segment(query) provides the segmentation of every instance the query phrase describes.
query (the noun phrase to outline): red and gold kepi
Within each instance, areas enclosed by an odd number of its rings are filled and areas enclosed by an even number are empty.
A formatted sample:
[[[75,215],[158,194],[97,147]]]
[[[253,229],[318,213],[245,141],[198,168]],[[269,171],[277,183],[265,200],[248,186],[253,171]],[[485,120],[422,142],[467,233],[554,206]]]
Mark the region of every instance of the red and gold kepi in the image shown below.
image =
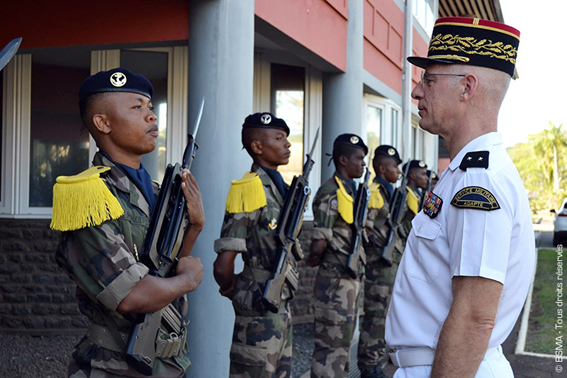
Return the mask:
[[[520,32],[511,26],[496,22],[477,18],[455,17],[444,17],[437,20],[434,27],[427,57],[408,57],[408,62],[425,69],[429,63],[458,64],[465,64],[486,67],[499,70],[507,73],[513,77],[516,63]]]

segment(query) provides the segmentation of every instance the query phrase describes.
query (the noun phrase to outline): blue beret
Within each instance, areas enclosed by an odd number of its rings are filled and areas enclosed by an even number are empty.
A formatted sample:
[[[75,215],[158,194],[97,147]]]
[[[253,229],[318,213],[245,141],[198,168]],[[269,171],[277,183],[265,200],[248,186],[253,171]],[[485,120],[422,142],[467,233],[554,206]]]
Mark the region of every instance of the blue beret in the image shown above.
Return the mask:
[[[362,149],[364,151],[365,155],[368,153],[368,148],[360,137],[354,134],[340,134],[335,140],[333,145],[333,149],[334,149],[339,145],[348,145]]]
[[[400,164],[402,161],[397,150],[392,146],[388,145],[380,145],[380,146],[376,148],[374,156],[381,155],[387,156],[392,158],[397,162],[395,163]]]
[[[418,160],[411,160],[409,164],[409,169],[418,168],[426,169],[427,167],[427,166],[424,161]],[[404,172],[408,163],[405,163],[402,169]]]
[[[255,113],[250,115],[246,117],[243,125],[241,126],[244,128],[261,128],[270,129],[272,128],[284,130],[289,137],[290,130],[289,128],[284,120],[276,117],[272,114],[267,112],[263,112],[261,113]]]
[[[129,92],[141,94],[151,99],[153,94],[153,86],[147,78],[139,74],[135,74],[124,68],[117,68],[107,71],[101,71],[87,78],[82,84],[79,91],[79,98],[82,100],[93,94],[107,92]]]

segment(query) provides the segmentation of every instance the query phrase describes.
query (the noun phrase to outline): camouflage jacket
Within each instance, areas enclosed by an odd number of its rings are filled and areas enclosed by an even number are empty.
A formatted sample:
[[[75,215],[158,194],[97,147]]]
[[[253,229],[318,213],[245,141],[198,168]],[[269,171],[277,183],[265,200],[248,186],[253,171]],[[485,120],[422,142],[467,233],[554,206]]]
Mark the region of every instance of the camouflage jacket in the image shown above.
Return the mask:
[[[367,266],[375,265],[380,262],[382,250],[386,246],[391,228],[387,221],[390,216],[390,196],[386,188],[376,181],[373,181],[369,187],[371,194],[371,198],[367,218],[366,226],[368,234],[368,241],[364,246],[367,257]],[[403,247],[400,239],[398,235],[394,235],[393,241],[396,245],[395,250],[400,256],[403,251]]]
[[[220,238],[214,241],[214,250],[218,253],[229,251],[240,252],[245,265],[244,271],[237,279],[235,292],[232,301],[237,315],[258,316],[267,312],[262,302],[262,298],[266,282],[277,267],[280,258],[275,237],[275,232],[279,218],[280,212],[284,204],[284,199],[266,172],[258,164],[253,164],[250,172],[256,172],[262,183],[267,204],[261,208],[248,212],[233,213],[225,212]],[[290,298],[289,289],[284,285],[284,299]],[[283,300],[280,311],[287,311],[285,307],[287,301]]]
[[[348,257],[351,253],[351,246],[353,231],[352,227],[339,215],[337,192],[339,189],[336,179],[341,180],[346,191],[352,198],[356,198],[356,193],[352,192],[348,184],[335,173],[331,178],[321,185],[316,194],[313,202],[314,226],[311,239],[316,240],[322,239],[327,240],[327,246],[322,258],[322,262],[341,267],[346,269]],[[346,271],[338,270],[342,272],[346,275]]]
[[[414,187],[408,184],[406,187],[407,192],[406,201],[403,218],[399,230],[399,234],[402,239],[403,245],[405,247],[406,242],[411,230],[412,226],[412,221],[415,216],[422,209],[419,209],[420,195],[418,190]]]
[[[138,261],[137,255],[142,248],[145,235],[149,225],[150,207],[141,192],[115,164],[98,152],[93,159],[94,166],[108,166],[110,170],[101,175],[109,189],[118,200],[125,213],[119,218],[106,221],[100,225],[62,233],[60,244],[56,253],[57,262],[77,284],[77,295],[80,311],[88,318],[90,323],[109,328],[108,323],[115,323],[120,332],[129,334],[134,324],[128,319],[139,319],[143,314],[122,314],[116,311],[119,304],[131,291],[135,284],[148,274],[148,267]],[[121,353],[104,349],[96,345],[85,337],[79,344],[74,355],[75,359],[84,364],[96,364],[99,369],[113,368],[116,375],[116,366],[120,366],[120,375],[135,374],[135,371],[124,363],[117,365],[117,361],[125,361]],[[189,358],[183,353],[175,359],[176,365],[170,360],[156,360],[154,374],[164,370],[165,365],[177,367],[180,374],[190,366]],[[156,197],[160,186],[154,183],[154,194]]]

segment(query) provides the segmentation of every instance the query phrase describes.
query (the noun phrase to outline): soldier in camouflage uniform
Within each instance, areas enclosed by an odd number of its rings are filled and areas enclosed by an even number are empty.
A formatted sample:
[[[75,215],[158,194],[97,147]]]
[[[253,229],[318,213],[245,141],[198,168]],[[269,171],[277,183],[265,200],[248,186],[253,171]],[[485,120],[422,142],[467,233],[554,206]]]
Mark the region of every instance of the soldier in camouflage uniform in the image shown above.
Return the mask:
[[[406,211],[400,228],[400,232],[404,248],[407,239],[411,230],[411,222],[420,210],[419,206],[421,198],[421,194],[420,190],[426,190],[428,181],[427,170],[427,166],[423,161],[417,160],[410,160],[409,165],[407,183],[406,189],[407,193],[406,199],[408,211]],[[405,163],[402,169],[404,172],[408,163]]]
[[[370,186],[371,194],[367,219],[368,240],[364,247],[367,258],[364,283],[364,315],[361,321],[361,330],[358,347],[358,366],[361,373],[361,378],[386,378],[382,370],[382,363],[388,361],[385,357],[384,324],[387,310],[397,269],[403,250],[400,238],[395,233],[393,243],[395,243],[392,265],[388,265],[382,258],[383,249],[387,244],[391,228],[387,222],[391,211],[390,206],[394,191],[394,186],[402,172],[398,166],[402,162],[396,149],[388,144],[377,147],[374,154],[373,165],[376,176]]]
[[[281,304],[277,313],[270,312],[265,306],[262,299],[266,283],[275,271],[280,257],[276,246],[275,231],[288,187],[277,170],[278,166],[288,164],[290,155],[289,129],[285,122],[269,113],[255,113],[245,119],[242,132],[242,143],[253,160],[252,169],[241,180],[233,181],[228,195],[225,215],[221,231],[221,237],[215,241],[214,248],[218,255],[214,265],[214,275],[219,286],[221,295],[231,299],[236,316],[230,355],[230,377],[253,378],[291,377],[292,333],[292,320],[288,302],[292,295],[288,286],[284,285]],[[241,274],[234,275],[234,260],[240,252],[245,265]]]
[[[117,376],[144,377],[128,363],[123,352],[134,324],[144,317],[144,313],[152,313],[165,307],[177,298],[197,288],[201,281],[203,267],[199,259],[189,255],[197,237],[204,225],[204,216],[199,188],[194,178],[186,169],[183,173],[183,187],[190,218],[175,277],[165,278],[148,275],[148,267],[138,260],[149,223],[149,218],[159,189],[141,164],[141,157],[155,148],[157,133],[157,118],[152,111],[151,97],[154,89],[146,78],[121,68],[94,75],[86,79],[79,91],[81,114],[85,125],[95,140],[100,150],[94,157],[94,167],[76,176],[58,178],[54,193],[54,211],[52,227],[62,231],[61,242],[56,254],[57,261],[77,284],[77,296],[80,310],[89,320],[87,335],[77,345],[67,374],[72,377],[112,377]],[[168,345],[176,345],[172,350],[157,354],[153,371],[155,377],[183,377],[190,365],[185,330],[177,336],[166,334],[163,327],[158,337]],[[66,206],[75,206],[73,211],[57,211]]]
[[[365,163],[364,158],[368,150],[361,138],[353,134],[342,134],[334,140],[333,153],[333,160],[336,170],[333,176],[319,188],[313,202],[314,224],[310,253],[306,260],[309,266],[319,266],[314,289],[315,298],[314,307],[315,318],[314,327],[314,350],[312,358],[311,377],[347,377],[349,354],[351,341],[355,327],[362,271],[355,280],[349,276],[346,269],[348,257],[351,253],[351,242],[353,234],[353,206],[352,201],[356,194],[355,178],[360,178],[364,172]]]

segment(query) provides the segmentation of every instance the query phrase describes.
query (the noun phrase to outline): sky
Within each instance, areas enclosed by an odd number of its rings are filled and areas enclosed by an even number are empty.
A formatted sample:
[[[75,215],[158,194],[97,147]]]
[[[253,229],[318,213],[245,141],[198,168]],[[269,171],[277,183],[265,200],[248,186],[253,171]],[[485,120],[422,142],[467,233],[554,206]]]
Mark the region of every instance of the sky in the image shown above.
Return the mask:
[[[557,126],[564,123],[564,129],[567,130],[567,99],[566,95],[567,74],[563,70],[567,62],[567,29],[564,16],[567,15],[567,0],[500,0],[505,23],[519,30],[521,34],[516,67],[520,78],[512,81],[500,112],[498,129],[503,135],[504,146],[509,147],[521,142],[527,142],[529,134],[535,134],[549,127],[550,121]]]

